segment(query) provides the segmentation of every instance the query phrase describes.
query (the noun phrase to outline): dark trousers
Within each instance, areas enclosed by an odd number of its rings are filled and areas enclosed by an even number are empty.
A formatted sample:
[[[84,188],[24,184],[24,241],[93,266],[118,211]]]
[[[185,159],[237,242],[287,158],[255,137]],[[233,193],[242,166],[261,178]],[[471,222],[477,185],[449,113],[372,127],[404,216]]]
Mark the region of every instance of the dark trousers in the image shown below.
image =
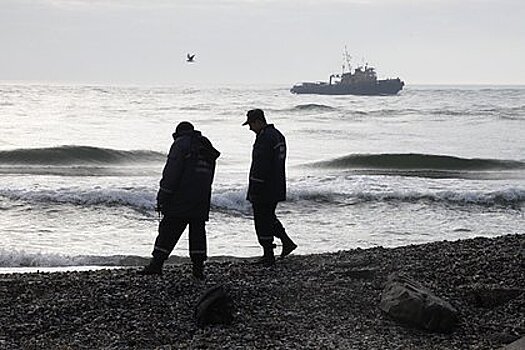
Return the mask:
[[[255,225],[255,229],[259,244],[264,248],[272,248],[273,244],[273,237],[276,237],[282,240],[286,235],[285,229],[276,216],[275,211],[278,203],[258,203],[254,202],[252,203]]]
[[[168,216],[164,216],[159,225],[159,233],[155,241],[153,253],[153,257],[163,261],[167,259],[171,253],[187,226],[189,225],[189,251],[192,262],[197,263],[201,263],[205,261],[207,257],[206,252],[206,241],[205,220],[177,218]]]

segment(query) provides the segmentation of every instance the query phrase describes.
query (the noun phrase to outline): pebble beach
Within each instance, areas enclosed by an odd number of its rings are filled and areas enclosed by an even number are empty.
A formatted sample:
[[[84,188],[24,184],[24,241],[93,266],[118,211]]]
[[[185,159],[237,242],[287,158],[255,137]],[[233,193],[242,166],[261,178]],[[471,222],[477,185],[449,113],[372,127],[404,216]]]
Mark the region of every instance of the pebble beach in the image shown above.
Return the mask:
[[[525,336],[525,234],[513,234],[491,238],[478,238],[454,241],[445,241],[387,249],[380,247],[314,255],[293,255],[281,261],[271,268],[250,265],[250,260],[226,257],[212,258],[207,262],[205,282],[191,278],[191,266],[188,260],[178,260],[166,267],[162,276],[139,276],[136,268],[109,269],[47,273],[0,274],[0,349],[498,349]],[[399,271],[419,281],[458,310],[460,322],[452,333],[433,333],[402,324],[392,319],[378,308],[381,293],[388,275]],[[206,289],[221,283],[233,300],[234,318],[230,325],[216,325],[199,328],[194,320],[194,308],[199,297]]]

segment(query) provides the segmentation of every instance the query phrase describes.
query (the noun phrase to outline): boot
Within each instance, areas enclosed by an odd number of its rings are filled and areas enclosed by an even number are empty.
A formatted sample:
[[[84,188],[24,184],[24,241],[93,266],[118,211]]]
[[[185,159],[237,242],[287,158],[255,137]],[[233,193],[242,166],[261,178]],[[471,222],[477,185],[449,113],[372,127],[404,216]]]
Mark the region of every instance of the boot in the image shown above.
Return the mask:
[[[284,228],[280,223],[279,221],[276,221],[275,228],[275,236],[281,240],[282,244],[282,250],[280,255],[280,259],[284,258],[297,248],[297,246],[287,234]]]
[[[162,273],[162,269],[164,261],[154,257],[150,261],[148,265],[138,272],[138,274],[143,275],[161,275]]]
[[[203,262],[193,262],[192,267],[192,274],[195,279],[200,280],[204,280],[204,266]]]
[[[253,265],[261,265],[265,267],[269,267],[275,265],[275,259],[273,250],[275,246],[275,245],[270,246],[272,247],[264,247],[264,253],[263,257],[260,258],[253,262]]]
[[[281,237],[280,236],[282,243],[282,249],[280,257],[282,259],[284,258],[297,248],[297,246],[285,232],[284,231]]]

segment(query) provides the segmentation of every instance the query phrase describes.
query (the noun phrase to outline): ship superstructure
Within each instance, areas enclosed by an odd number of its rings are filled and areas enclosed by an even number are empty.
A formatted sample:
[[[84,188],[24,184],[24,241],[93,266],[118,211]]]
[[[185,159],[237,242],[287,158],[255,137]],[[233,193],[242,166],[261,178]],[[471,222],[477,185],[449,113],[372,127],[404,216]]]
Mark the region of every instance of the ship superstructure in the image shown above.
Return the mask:
[[[350,57],[345,49],[345,63],[343,63],[343,70],[341,74],[331,74],[328,82],[305,82],[293,86],[290,91],[297,94],[314,94],[337,95],[345,95],[349,94],[356,95],[390,95],[397,94],[403,87],[405,83],[398,78],[390,79],[378,80],[375,68],[367,64],[358,66],[352,71],[352,67],[350,63]]]

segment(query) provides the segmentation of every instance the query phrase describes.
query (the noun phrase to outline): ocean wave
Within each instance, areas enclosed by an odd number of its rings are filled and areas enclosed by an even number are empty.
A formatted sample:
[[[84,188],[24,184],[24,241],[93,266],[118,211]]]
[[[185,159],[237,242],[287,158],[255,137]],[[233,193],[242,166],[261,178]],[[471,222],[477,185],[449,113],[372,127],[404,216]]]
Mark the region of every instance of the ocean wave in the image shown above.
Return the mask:
[[[77,177],[134,177],[158,175],[158,169],[153,169],[152,167],[140,166],[81,166],[71,165],[67,166],[53,165],[0,165],[0,175],[38,175],[45,176],[47,175],[68,177],[72,176]]]
[[[299,112],[308,111],[332,111],[338,109],[336,108],[328,105],[311,103],[309,104],[303,104],[297,105],[290,109],[288,110],[293,111],[301,111]]]
[[[237,212],[242,214],[247,215],[251,214],[251,205],[246,199],[246,190],[234,189],[224,190],[214,192],[211,199],[211,203],[212,209],[220,211],[231,212]]]
[[[418,109],[410,108],[403,108],[401,109],[379,109],[367,111],[351,111],[352,113],[357,112],[364,115],[377,116],[386,116],[405,115],[420,114],[424,114],[424,111]]]
[[[408,154],[353,154],[331,160],[318,162],[311,164],[316,167],[346,169],[374,169],[423,170],[475,171],[506,170],[514,170],[525,169],[525,163],[520,161],[510,160],[488,159],[470,159],[451,156],[419,154],[410,153]]]
[[[510,188],[493,191],[485,190],[432,190],[428,189],[412,190],[404,188],[394,189],[382,186],[378,188],[368,186],[364,188],[358,185],[354,187],[346,183],[333,184],[328,181],[323,184],[306,183],[288,186],[287,203],[298,209],[302,206],[301,202],[309,202],[328,206],[335,205],[351,205],[370,202],[399,202],[403,203],[426,202],[460,205],[519,207],[525,203],[525,190],[520,188]],[[153,215],[156,203],[156,192],[153,188],[138,187],[134,188],[106,189],[91,189],[65,188],[48,190],[0,189],[0,197],[15,202],[11,208],[18,208],[18,202],[33,204],[35,211],[38,205],[48,208],[49,205],[67,205],[85,207],[122,207],[131,209],[148,216]],[[234,189],[214,190],[211,200],[212,211],[236,215],[251,215],[251,205],[246,199],[246,193],[244,189]],[[3,203],[4,210],[10,209],[10,205]]]
[[[109,94],[112,93],[108,90],[100,87],[91,87],[90,89],[95,92],[105,94]]]
[[[143,257],[128,255],[96,256],[82,255],[74,256],[52,253],[35,253],[15,250],[11,251],[4,249],[0,249],[0,267],[26,267],[63,267],[86,266],[139,266],[144,264],[148,259]]]
[[[520,207],[525,201],[525,190],[514,188],[492,191],[480,191],[460,190],[450,191],[446,190],[436,191],[380,190],[361,189],[354,191],[346,190],[347,186],[340,187],[327,185],[325,186],[300,186],[288,188],[287,202],[296,205],[300,202],[313,202],[324,205],[352,205],[370,202],[403,202],[407,203],[422,202],[428,202],[468,206],[472,205],[489,207],[493,206],[514,207]],[[245,199],[246,193],[240,190],[230,190],[214,194],[212,198],[212,207],[219,211],[232,211],[247,215],[251,215],[251,204]]]
[[[425,110],[419,111],[423,114],[437,115],[460,116],[480,116],[499,117],[503,118],[514,117],[520,119],[519,117],[525,113],[525,106],[519,106],[517,107],[497,107],[489,108],[457,109],[434,109],[427,111]]]
[[[17,189],[0,189],[0,196],[13,201],[19,201],[34,204],[44,204],[69,205],[89,207],[96,206],[121,206],[130,208],[143,213],[149,212],[153,212],[156,204],[156,192],[150,189],[137,187],[137,188],[103,189],[91,189],[69,188],[33,190]]]
[[[525,117],[525,106],[518,106],[516,107],[504,107],[482,108],[476,108],[466,109],[460,108],[456,109],[452,108],[445,108],[427,109],[423,108],[419,109],[415,108],[405,108],[393,109],[389,108],[385,109],[361,110],[356,110],[345,108],[345,112],[350,115],[357,115],[374,117],[409,116],[415,115],[422,116],[430,116],[471,117],[493,117],[507,119],[513,119],[520,120]]]
[[[186,95],[188,95],[197,94],[201,92],[201,90],[193,88],[186,88],[181,91],[181,94]]]
[[[480,109],[481,112],[490,113],[499,113],[504,112],[508,114],[522,113],[525,112],[525,105],[521,105],[523,106],[506,107],[488,108],[484,108]]]
[[[377,202],[389,202],[393,201],[406,202],[418,202],[422,201],[442,203],[446,204],[465,205],[473,205],[489,207],[495,206],[508,207],[520,207],[525,201],[525,190],[513,188],[509,189],[488,192],[478,191],[444,191],[428,192],[406,191],[394,191],[379,193],[357,193],[355,197],[364,202],[372,201]]]
[[[319,186],[308,188],[290,188],[288,196],[288,200],[293,202],[306,201],[314,201],[318,203],[332,205],[352,205],[371,202],[399,202],[404,203],[427,202],[467,206],[472,205],[490,207],[494,206],[507,207],[519,207],[525,203],[525,190],[518,188],[511,188],[493,191],[453,190],[408,190],[406,189],[394,190],[386,188],[381,190],[375,189],[360,189],[349,191],[341,188],[326,186]]]
[[[21,189],[0,189],[0,196],[9,200],[38,205],[68,205],[86,207],[95,207],[99,206],[112,207],[126,207],[141,213],[153,213],[156,205],[156,189],[151,188],[139,187],[108,189],[86,189],[74,188],[46,189],[37,190]],[[213,193],[211,201],[212,210],[227,212],[237,212],[246,215],[251,214],[251,205],[246,199],[246,194],[245,190],[235,189],[230,190],[225,190]]]
[[[91,164],[95,165],[110,164],[132,164],[158,162],[164,161],[166,156],[159,152],[144,150],[134,150],[128,151],[85,146],[76,146],[65,146],[45,148],[21,149],[8,150],[0,151],[0,165],[78,165]]]
[[[51,204],[58,205],[68,205],[86,207],[106,206],[107,207],[126,207],[141,213],[153,213],[156,205],[156,189],[143,187],[120,188],[114,189],[85,189],[71,187],[73,188],[47,189],[36,190],[22,189],[0,189],[0,196],[9,200],[38,205],[47,205]],[[246,199],[246,193],[244,189],[233,189],[220,191],[213,193],[211,201],[212,210],[227,212],[237,212],[247,215],[251,213],[251,205]]]

